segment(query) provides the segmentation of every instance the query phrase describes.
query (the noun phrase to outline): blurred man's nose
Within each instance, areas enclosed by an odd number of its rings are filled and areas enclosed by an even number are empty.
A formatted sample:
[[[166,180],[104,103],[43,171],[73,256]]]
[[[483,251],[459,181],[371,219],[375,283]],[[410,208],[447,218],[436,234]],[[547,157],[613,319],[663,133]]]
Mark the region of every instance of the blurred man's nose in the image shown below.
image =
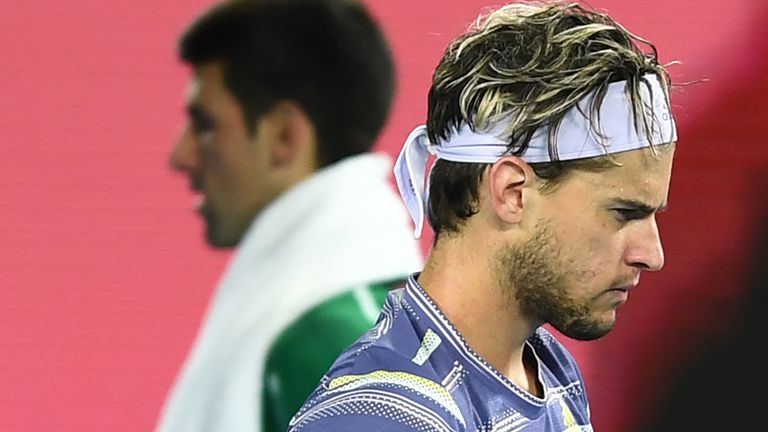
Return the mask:
[[[192,134],[189,126],[186,126],[181,133],[169,156],[169,164],[174,170],[181,171],[190,171],[194,169],[199,162],[199,160],[193,134]]]

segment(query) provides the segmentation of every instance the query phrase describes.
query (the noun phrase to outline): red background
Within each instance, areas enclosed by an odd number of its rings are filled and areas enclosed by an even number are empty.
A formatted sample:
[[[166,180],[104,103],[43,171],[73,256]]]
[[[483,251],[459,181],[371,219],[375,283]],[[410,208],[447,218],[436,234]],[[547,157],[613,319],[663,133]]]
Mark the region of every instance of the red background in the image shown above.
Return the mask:
[[[136,431],[152,429],[167,391],[190,346],[208,300],[229,255],[211,251],[203,244],[201,223],[192,212],[186,181],[167,170],[166,157],[183,120],[182,99],[188,73],[175,59],[175,37],[210,1],[153,0],[114,1],[90,0],[14,2],[3,0],[0,10],[0,308],[0,431]],[[671,71],[676,82],[705,78],[709,81],[677,90],[672,98],[681,136],[668,211],[660,220],[668,264],[661,274],[648,275],[621,312],[618,327],[605,339],[585,344],[569,343],[582,365],[590,392],[595,428],[599,431],[630,431],[652,414],[675,372],[685,367],[698,348],[733,325],[745,288],[745,273],[768,173],[768,107],[768,35],[762,27],[768,20],[768,3],[758,0],[624,0],[593,0],[591,5],[606,9],[633,31],[657,43],[663,61],[681,60]],[[482,7],[499,4],[485,1],[368,1],[386,30],[398,62],[399,90],[391,121],[378,146],[393,154],[412,127],[423,120],[430,75],[447,42],[464,30]]]

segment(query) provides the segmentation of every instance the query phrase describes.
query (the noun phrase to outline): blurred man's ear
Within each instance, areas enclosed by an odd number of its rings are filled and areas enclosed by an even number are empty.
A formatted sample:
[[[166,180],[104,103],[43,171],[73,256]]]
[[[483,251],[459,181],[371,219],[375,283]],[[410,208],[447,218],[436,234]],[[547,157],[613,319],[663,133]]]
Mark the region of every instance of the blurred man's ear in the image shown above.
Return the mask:
[[[278,101],[265,115],[259,119],[257,127],[267,134],[262,137],[268,151],[271,166],[276,169],[297,168],[301,171],[314,171],[317,167],[317,145],[316,132],[312,121],[303,109],[295,102],[288,100]]]

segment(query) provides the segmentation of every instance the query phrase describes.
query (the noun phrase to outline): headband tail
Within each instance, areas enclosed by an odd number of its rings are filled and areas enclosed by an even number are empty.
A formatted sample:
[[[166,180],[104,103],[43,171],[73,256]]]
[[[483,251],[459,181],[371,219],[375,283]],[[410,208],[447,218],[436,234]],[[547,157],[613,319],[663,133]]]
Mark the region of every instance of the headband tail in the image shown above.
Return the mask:
[[[429,156],[429,141],[426,126],[422,125],[417,127],[410,133],[397,159],[394,168],[394,174],[398,189],[415,226],[414,237],[420,238],[423,228],[426,203],[425,178],[426,167]]]

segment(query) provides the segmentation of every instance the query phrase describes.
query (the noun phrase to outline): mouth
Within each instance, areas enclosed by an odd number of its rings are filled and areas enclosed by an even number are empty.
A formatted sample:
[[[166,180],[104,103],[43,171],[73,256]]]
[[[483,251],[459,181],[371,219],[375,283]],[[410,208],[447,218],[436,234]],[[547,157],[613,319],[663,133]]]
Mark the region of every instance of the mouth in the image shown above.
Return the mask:
[[[192,206],[194,210],[198,212],[202,212],[204,206],[206,201],[206,197],[203,188],[202,181],[197,178],[192,177],[190,180],[190,188],[192,192]]]
[[[629,293],[634,287],[638,285],[639,281],[639,275],[630,282],[630,283],[611,288],[607,290],[607,293],[615,298],[619,303],[623,303],[627,301]]]
[[[191,188],[192,196],[192,200],[191,204],[193,209],[198,212],[201,212],[206,202],[206,197],[205,193],[200,185],[195,182]]]
[[[628,292],[635,288],[639,283],[640,279],[640,275],[638,274],[631,279],[625,279],[620,283],[616,284],[619,285],[609,289],[609,291],[615,291]]]
[[[629,289],[630,291],[631,287],[623,287],[619,288],[613,288],[608,290],[606,293],[616,300],[619,304],[624,303],[628,300]]]
[[[635,283],[630,283],[632,284],[623,285],[615,287],[609,289],[609,291],[628,293],[638,284]]]
[[[199,213],[202,213],[206,202],[206,198],[203,192],[194,192],[192,200],[192,206],[195,211]]]

